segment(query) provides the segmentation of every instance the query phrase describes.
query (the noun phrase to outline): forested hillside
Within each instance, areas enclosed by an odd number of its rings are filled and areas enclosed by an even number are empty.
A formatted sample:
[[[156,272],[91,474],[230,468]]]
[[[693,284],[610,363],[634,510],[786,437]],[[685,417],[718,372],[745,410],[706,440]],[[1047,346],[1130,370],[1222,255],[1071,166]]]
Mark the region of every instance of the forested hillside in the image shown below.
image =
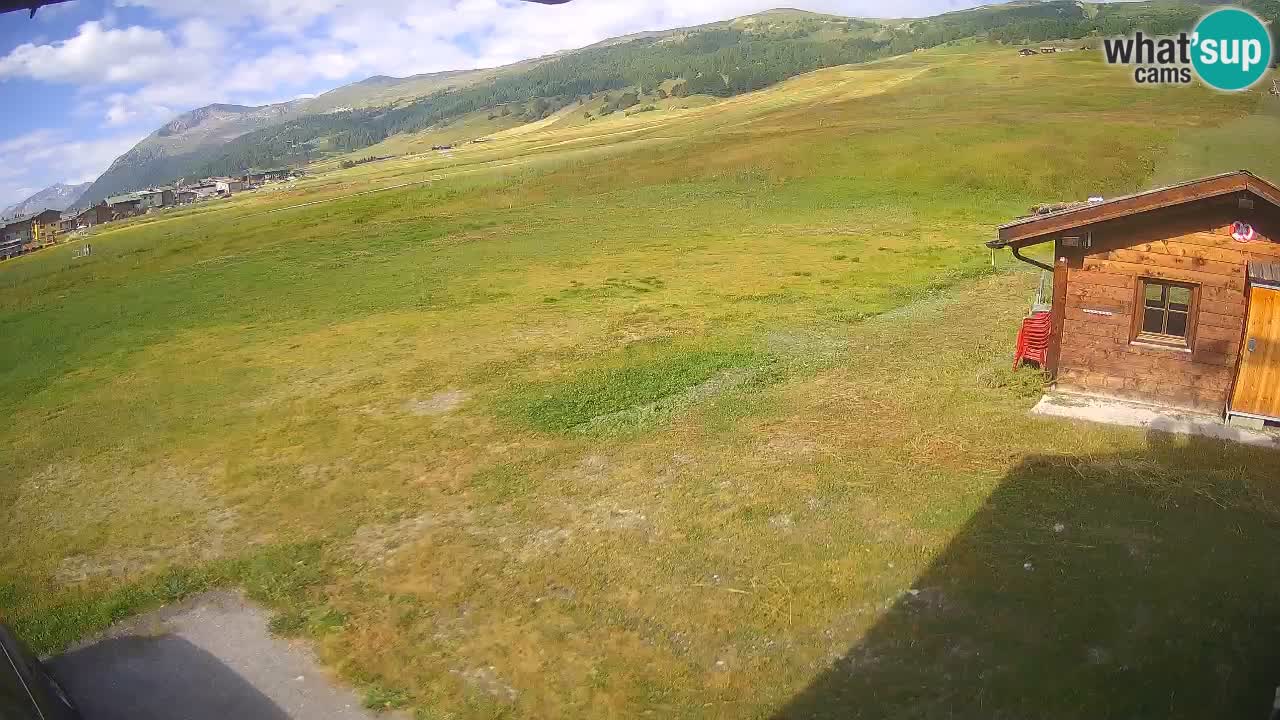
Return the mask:
[[[1105,37],[1131,34],[1139,29],[1150,35],[1171,35],[1190,29],[1213,3],[1202,2],[1082,4],[1076,7],[1077,13],[1064,12],[1055,17],[1049,16],[1019,19],[1015,22],[993,26],[987,34],[989,39],[1005,43],[1033,42],[1054,39],[1078,39],[1092,36]],[[1280,0],[1251,0],[1241,3],[1265,18],[1273,21],[1280,18]]]
[[[653,33],[602,44],[535,63],[526,63],[496,72],[492,80],[469,86],[444,88],[416,101],[391,107],[358,109],[304,116],[250,132],[224,144],[156,165],[164,177],[135,178],[138,183],[168,181],[175,177],[237,173],[247,168],[304,163],[332,153],[362,149],[397,133],[415,132],[447,123],[466,114],[488,109],[495,115],[515,115],[524,120],[536,121],[570,104],[595,101],[600,93],[635,93],[638,101],[648,94],[695,94],[727,97],[764,88],[791,77],[825,67],[865,62],[972,37],[1014,43],[1130,33],[1139,28],[1158,34],[1189,28],[1205,10],[1206,3],[1158,2],[1095,4],[1055,0],[990,6],[917,20],[869,21],[794,11],[776,11],[694,28]],[[1252,0],[1246,4],[1269,18],[1280,18],[1280,0]],[[615,96],[599,103],[604,112],[618,104]]]
[[[199,167],[204,174],[229,173],[248,166],[303,162],[324,151],[351,151],[376,143],[395,133],[420,131],[467,113],[493,107],[498,113],[515,113],[533,122],[571,103],[600,93],[632,88],[643,94],[668,81],[675,81],[674,94],[700,94],[726,97],[764,88],[791,77],[823,67],[864,62],[979,35],[1004,25],[1081,19],[1083,12],[1075,2],[1063,1],[993,7],[898,23],[876,22],[793,11],[774,11],[733,21],[651,35],[581,50],[463,90],[438,92],[416,102],[392,109],[359,110],[307,117],[245,135]]]

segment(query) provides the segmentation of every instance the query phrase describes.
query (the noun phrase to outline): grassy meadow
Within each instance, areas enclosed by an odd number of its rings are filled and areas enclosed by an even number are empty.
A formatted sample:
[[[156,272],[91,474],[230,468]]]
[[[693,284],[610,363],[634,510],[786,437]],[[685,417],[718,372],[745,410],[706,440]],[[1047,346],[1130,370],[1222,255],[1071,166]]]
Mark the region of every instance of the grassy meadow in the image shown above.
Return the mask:
[[[534,128],[479,128],[494,141],[322,172],[289,186],[101,230],[84,260],[65,246],[0,264],[0,614],[45,653],[133,612],[215,586],[241,587],[277,612],[274,630],[311,641],[336,675],[360,687],[371,707],[403,708],[422,718],[591,717],[1262,717],[1271,702],[1278,650],[1272,550],[1280,540],[1280,457],[1253,448],[1027,417],[1042,388],[1038,372],[1008,370],[1014,336],[1039,276],[1005,256],[994,270],[982,241],[1031,204],[1140,190],[1172,167],[1211,164],[1205,144],[1266,111],[1258,94],[1227,98],[1201,89],[1140,90],[1090,52],[1022,59],[1009,49],[962,45],[861,66],[826,69],[749,96],[588,121],[565,112]],[[409,137],[403,153],[432,143]]]

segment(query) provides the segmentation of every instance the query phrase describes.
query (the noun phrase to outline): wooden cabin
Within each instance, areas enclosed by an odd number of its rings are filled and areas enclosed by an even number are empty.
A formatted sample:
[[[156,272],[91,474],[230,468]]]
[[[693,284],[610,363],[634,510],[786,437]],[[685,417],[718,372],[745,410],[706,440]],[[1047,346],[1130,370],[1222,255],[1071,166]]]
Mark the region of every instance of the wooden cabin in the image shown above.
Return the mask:
[[[1120,398],[1217,414],[1247,426],[1280,421],[1280,188],[1244,170],[1129,196],[1022,219],[1001,226],[991,248],[1010,248],[1017,258],[1053,272],[1052,330],[1046,368],[1060,390]],[[1026,247],[1052,242],[1052,265],[1022,255]]]

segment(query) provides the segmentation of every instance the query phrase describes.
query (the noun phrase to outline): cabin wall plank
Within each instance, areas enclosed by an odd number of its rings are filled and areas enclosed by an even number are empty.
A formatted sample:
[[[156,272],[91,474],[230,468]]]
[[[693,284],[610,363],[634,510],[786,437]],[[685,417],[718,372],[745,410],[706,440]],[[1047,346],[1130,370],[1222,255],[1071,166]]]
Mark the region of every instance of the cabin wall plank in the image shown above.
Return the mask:
[[[1071,279],[1083,284],[1130,289],[1134,288],[1134,276],[1130,274],[1119,274],[1091,271],[1080,269],[1072,269],[1069,274]]]

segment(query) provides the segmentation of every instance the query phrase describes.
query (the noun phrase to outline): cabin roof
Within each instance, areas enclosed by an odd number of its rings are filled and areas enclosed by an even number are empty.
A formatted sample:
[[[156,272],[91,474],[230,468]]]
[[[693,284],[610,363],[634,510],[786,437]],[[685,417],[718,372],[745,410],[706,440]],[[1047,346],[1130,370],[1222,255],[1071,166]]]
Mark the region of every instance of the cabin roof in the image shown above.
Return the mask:
[[[999,226],[997,239],[986,243],[990,248],[1021,247],[1048,241],[1052,234],[1085,226],[1237,192],[1248,192],[1280,209],[1280,188],[1246,170],[1240,170],[1104,201],[1087,204],[1051,213],[1024,218]]]

